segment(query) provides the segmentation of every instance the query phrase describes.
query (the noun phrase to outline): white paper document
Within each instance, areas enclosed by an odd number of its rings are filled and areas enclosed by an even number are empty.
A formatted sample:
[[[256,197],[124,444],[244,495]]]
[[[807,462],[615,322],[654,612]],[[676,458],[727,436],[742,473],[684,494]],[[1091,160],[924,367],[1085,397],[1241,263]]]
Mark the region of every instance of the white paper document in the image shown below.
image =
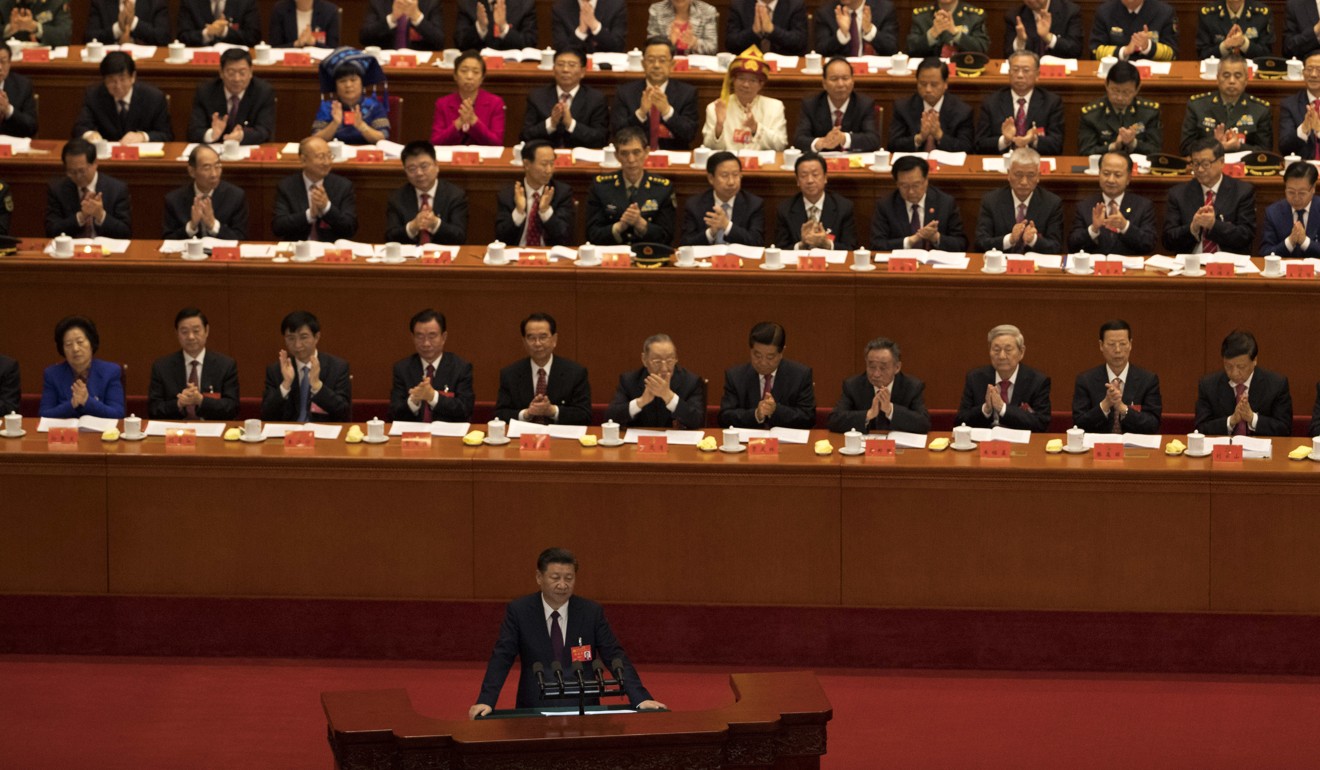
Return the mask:
[[[310,423],[305,424],[287,423],[264,423],[261,435],[265,438],[283,438],[286,433],[304,430],[312,431],[316,440],[334,440],[338,438],[342,429],[341,425],[320,424]]]
[[[696,446],[704,436],[704,431],[696,430],[662,430],[640,429],[628,429],[622,438],[625,443],[637,443],[640,436],[661,436],[666,437],[669,444],[677,446]]]
[[[525,434],[530,435],[547,434],[553,438],[574,439],[579,438],[586,433],[586,426],[576,425],[562,425],[554,424],[546,425],[515,419],[511,419],[508,424],[506,435],[510,438],[518,438]]]
[[[165,436],[167,431],[192,430],[199,437],[222,438],[227,426],[222,422],[177,422],[157,420],[151,420],[145,426],[143,433],[148,436]]]
[[[1002,426],[997,426],[991,429],[983,428],[972,428],[972,440],[978,443],[994,440],[1003,441],[1016,444],[1029,444],[1031,434],[1029,430],[1010,429]]]
[[[433,436],[440,437],[462,437],[470,431],[470,423],[455,423],[439,421],[430,422],[412,421],[394,421],[387,435],[394,436],[400,436],[406,433],[429,433]]]
[[[1083,447],[1092,448],[1097,444],[1104,443],[1120,443],[1127,447],[1150,449],[1159,449],[1162,445],[1162,435],[1158,435],[1127,433],[1120,434],[1104,433],[1086,433],[1083,438]]]
[[[118,427],[118,420],[110,418],[102,418],[88,415],[77,418],[52,418],[44,417],[40,419],[37,429],[37,433],[48,432],[50,428],[76,428],[80,431],[100,433]]]
[[[276,247],[272,244],[260,244],[244,243],[239,246],[240,252],[240,258],[273,258],[276,253]]]
[[[186,249],[187,240],[163,240],[159,250],[162,254],[183,253]],[[237,240],[231,240],[215,238],[208,236],[201,239],[202,243],[204,249],[213,249],[218,246],[221,247],[232,247],[240,245]]]
[[[769,430],[770,437],[778,438],[781,443],[788,444],[807,444],[810,439],[809,430],[803,429],[795,429],[783,427],[776,427]]]
[[[927,435],[900,431],[890,431],[885,438],[894,440],[897,448],[914,449],[922,449],[926,447],[927,441]]]
[[[1024,254],[1025,258],[1034,260],[1038,269],[1062,269],[1063,261],[1062,255],[1054,254],[1044,254],[1033,252],[1028,252]]]

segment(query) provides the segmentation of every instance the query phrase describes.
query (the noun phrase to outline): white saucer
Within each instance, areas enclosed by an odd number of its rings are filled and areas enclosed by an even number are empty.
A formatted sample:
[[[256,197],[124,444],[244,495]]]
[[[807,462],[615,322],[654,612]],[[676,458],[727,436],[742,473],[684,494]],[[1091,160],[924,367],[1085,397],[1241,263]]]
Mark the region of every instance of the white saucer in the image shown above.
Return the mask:
[[[1096,176],[1100,174],[1098,169],[1093,170],[1088,167],[1087,169],[1084,169],[1083,173],[1087,175]]]
[[[1066,271],[1069,275],[1084,276],[1094,275],[1094,268],[1084,271],[1074,268],[1069,268]]]
[[[506,437],[501,440],[493,439],[489,436],[483,439],[483,444],[494,446],[502,446],[510,443],[511,439],[506,436]]]
[[[977,448],[977,444],[971,441],[969,446],[960,446],[951,442],[948,448],[953,450],[962,452],[971,451]]]
[[[861,455],[865,453],[865,448],[859,448],[855,450],[849,450],[845,447],[838,450],[840,454],[847,456],[856,456]]]
[[[892,168],[890,165],[873,164],[867,168],[872,171],[878,173],[890,173]]]
[[[621,445],[625,443],[622,439],[616,439],[612,441],[608,441],[602,438],[597,441],[598,445],[608,447],[616,447]]]
[[[699,267],[701,265],[695,261],[689,264],[682,264],[677,262],[673,263],[672,267],[683,269],[690,269]]]
[[[386,443],[390,440],[388,436],[383,436],[378,439],[373,439],[368,436],[364,435],[362,439],[362,443],[373,444],[381,444]]]
[[[726,453],[732,454],[743,453],[748,448],[744,445],[740,445],[735,449],[729,448],[721,444],[719,447],[719,451]]]
[[[859,272],[869,272],[875,270],[877,266],[869,263],[862,265],[853,264],[849,266],[851,270]]]
[[[1089,451],[1089,449],[1084,447],[1077,449],[1072,449],[1065,445],[1062,449],[1063,452],[1071,454],[1083,454]]]
[[[1206,271],[1204,269],[1195,271],[1188,271],[1184,269],[1182,275],[1186,277],[1203,277],[1206,275]]]
[[[1307,456],[1307,458],[1313,461],[1320,462],[1320,455],[1316,455],[1313,451],[1313,453]]]
[[[59,255],[53,252],[50,253],[51,258],[56,259],[72,259],[73,254],[65,255]]]
[[[1003,274],[1007,272],[1007,267],[1002,268],[998,269],[993,269],[983,266],[980,272],[987,274]]]
[[[776,265],[771,265],[767,263],[763,262],[758,266],[763,270],[767,270],[776,271],[784,269],[787,266],[782,262]]]
[[[285,263],[289,262],[289,257],[277,256],[271,259],[273,263]]]
[[[366,259],[365,262],[369,264],[379,264],[385,262],[382,258],[374,256]]]
[[[191,256],[186,252],[181,253],[181,259],[188,261],[203,261],[209,259],[209,255],[204,253],[199,256]]]
[[[902,70],[888,69],[887,74],[894,77],[904,77],[908,76],[912,74],[912,69],[906,69]]]
[[[1270,273],[1262,271],[1261,276],[1264,278],[1275,279],[1282,278],[1286,277],[1286,272]]]
[[[266,437],[260,434],[253,436],[248,436],[247,434],[240,436],[239,441],[246,443],[260,443],[265,441]]]
[[[612,163],[601,162],[599,165],[600,168],[611,169],[616,169],[621,168],[621,164],[616,161]]]
[[[1198,453],[1190,451],[1190,449],[1184,450],[1184,455],[1190,457],[1197,458],[1201,458],[1209,456],[1213,453],[1213,448],[1207,448]]]
[[[401,256],[396,259],[385,258],[381,258],[381,262],[384,264],[402,264],[408,261],[406,257]]]
[[[21,428],[20,430],[14,433],[4,432],[6,431],[0,431],[0,437],[7,438],[20,438],[26,435],[27,431]]]
[[[490,266],[506,266],[512,262],[506,259],[505,261],[501,262],[494,262],[490,261],[489,256],[485,255],[482,260],[483,264]]]
[[[821,68],[809,69],[805,68],[801,70],[801,74],[808,75],[819,75],[823,74],[823,67]]]
[[[296,256],[290,257],[291,261],[301,263],[307,263],[316,261],[320,257],[317,255],[311,255],[307,257],[302,257]]]
[[[145,432],[141,432],[133,436],[131,436],[125,433],[121,433],[120,438],[125,441],[141,441],[148,437]]]

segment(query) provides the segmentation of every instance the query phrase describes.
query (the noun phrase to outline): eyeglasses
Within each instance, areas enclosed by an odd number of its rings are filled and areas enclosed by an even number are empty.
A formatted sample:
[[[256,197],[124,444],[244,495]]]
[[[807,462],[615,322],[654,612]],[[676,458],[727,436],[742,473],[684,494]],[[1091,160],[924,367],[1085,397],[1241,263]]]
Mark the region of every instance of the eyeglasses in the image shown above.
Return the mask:
[[[1195,170],[1205,169],[1210,167],[1217,163],[1222,162],[1222,158],[1215,158],[1207,160],[1193,160],[1189,161],[1189,167]]]

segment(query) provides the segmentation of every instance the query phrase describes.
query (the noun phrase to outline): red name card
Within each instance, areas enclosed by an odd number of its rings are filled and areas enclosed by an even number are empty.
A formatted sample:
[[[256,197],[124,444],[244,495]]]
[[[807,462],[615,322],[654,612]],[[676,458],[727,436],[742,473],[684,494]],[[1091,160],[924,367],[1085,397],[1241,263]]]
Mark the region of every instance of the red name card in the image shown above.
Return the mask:
[[[78,428],[54,427],[49,429],[47,434],[48,448],[76,448],[78,444]]]
[[[648,155],[644,165],[649,168],[667,168],[669,165],[669,159],[667,155]]]
[[[550,448],[550,438],[548,434],[524,434],[520,436],[520,450],[524,452],[548,452]]]
[[[755,156],[748,156],[740,158],[743,171],[750,170],[757,170],[760,168],[759,161],[759,157]]]
[[[631,267],[631,255],[620,253],[608,253],[601,256],[601,265],[608,268],[626,268]]]
[[[12,157],[12,149],[11,145],[5,144],[0,144],[0,157]]]
[[[227,246],[218,246],[213,247],[211,256],[214,261],[239,261],[241,256],[239,247]]]
[[[505,62],[503,58],[498,56],[485,56],[483,59],[488,69],[503,69],[505,66]]]
[[[218,51],[193,51],[192,63],[198,65],[206,65],[215,66],[219,65],[220,55]]]
[[[804,271],[825,271],[827,268],[825,256],[800,256],[798,260],[798,269]]]
[[[401,437],[401,448],[405,450],[418,450],[429,449],[432,444],[432,434],[428,432],[404,432]]]
[[[104,253],[100,246],[88,245],[81,248],[77,249],[73,255],[75,259],[100,259],[104,257]]]
[[[1234,265],[1230,263],[1214,262],[1206,265],[1205,268],[1207,276],[1221,278],[1232,278],[1235,274]]]
[[[1137,68],[1140,75],[1143,80],[1151,78],[1152,73],[1152,67],[1147,64],[1138,64]]]
[[[544,267],[549,265],[548,253],[542,252],[519,252],[517,263],[521,266],[525,266]]]
[[[385,160],[383,151],[378,149],[360,149],[357,153],[355,158],[357,162],[370,163],[379,163]]]
[[[171,429],[166,431],[165,438],[165,445],[167,450],[180,450],[195,449],[196,445],[196,431],[188,429]]]
[[[872,439],[864,442],[865,450],[865,456],[869,458],[886,458],[891,459],[895,457],[896,453],[896,442],[891,439]]]
[[[736,270],[741,268],[741,259],[737,255],[729,254],[716,254],[711,257],[711,264],[714,269],[729,270]]]
[[[426,265],[450,265],[453,261],[453,252],[442,251],[440,252],[429,252],[420,257],[419,262]]]
[[[556,153],[555,159],[554,163],[555,167],[570,167],[574,165],[573,160],[571,155],[567,153]]]
[[[1315,272],[1313,264],[1307,263],[1291,263],[1286,266],[1285,277],[1293,279],[1309,279],[1314,277]]]
[[[283,439],[283,445],[285,449],[310,449],[314,447],[315,443],[315,436],[312,430],[293,430],[285,433]]]
[[[417,66],[417,59],[415,55],[405,54],[395,54],[390,57],[389,63],[391,67],[400,67],[405,68]]]
[[[310,65],[312,61],[309,53],[298,51],[293,51],[284,53],[283,64],[287,66],[303,66]]]
[[[646,454],[667,454],[668,448],[667,437],[663,436],[640,436],[638,439],[638,452]]]
[[[834,157],[826,159],[827,171],[847,171],[850,167],[850,162],[848,158],[844,157]]]
[[[1124,272],[1124,267],[1122,262],[1113,260],[1105,260],[1094,263],[1094,267],[1096,275],[1122,275]]]
[[[25,50],[22,54],[22,60],[24,63],[35,62],[49,62],[50,58],[51,48],[33,48]]]
[[[1044,175],[1052,173],[1052,170],[1049,162],[1044,160],[1040,161],[1040,173]],[[1043,130],[1037,132],[1043,136]]]
[[[140,156],[139,149],[136,145],[120,145],[112,148],[111,158],[115,160],[138,160]]]
[[[451,161],[453,164],[468,165],[476,165],[480,163],[480,156],[478,152],[468,151],[454,151],[451,156]]]
[[[983,441],[978,446],[980,457],[984,459],[1008,459],[1010,455],[1010,446],[1009,442],[999,440]]]
[[[323,261],[331,263],[345,263],[353,261],[353,254],[351,249],[328,249],[324,252]]]
[[[854,75],[868,75],[868,68],[866,62],[851,62],[852,69]]]
[[[1098,443],[1094,445],[1093,452],[1093,456],[1095,460],[1124,460],[1125,448],[1121,442],[1114,442],[1112,443]]]
[[[1036,267],[1036,261],[1029,259],[1007,259],[1007,274],[1034,274]]]
[[[900,258],[891,258],[888,263],[888,271],[894,273],[912,273],[918,270],[919,262],[914,258],[906,257]]]
[[[1245,164],[1241,162],[1236,163],[1225,163],[1223,167],[1223,173],[1228,176],[1238,178],[1245,176]]]
[[[278,160],[278,151],[276,147],[254,146],[251,150],[249,156],[249,160],[265,162],[273,162]]]
[[[760,456],[777,456],[779,453],[779,439],[775,437],[766,437],[762,438],[752,438],[748,440],[748,449],[749,455]]]
[[[939,171],[940,165],[938,161],[933,159],[928,159],[927,161],[929,168],[929,173],[935,173]]]
[[[687,57],[676,57],[673,62],[672,70],[680,72],[689,71],[690,69],[690,62]]]
[[[1222,444],[1213,446],[1212,455],[1212,462],[1224,462],[1241,463],[1243,460],[1243,447],[1239,445],[1229,445]]]
[[[1061,78],[1066,76],[1066,68],[1061,64],[1041,64],[1039,67],[1039,76],[1043,78]]]

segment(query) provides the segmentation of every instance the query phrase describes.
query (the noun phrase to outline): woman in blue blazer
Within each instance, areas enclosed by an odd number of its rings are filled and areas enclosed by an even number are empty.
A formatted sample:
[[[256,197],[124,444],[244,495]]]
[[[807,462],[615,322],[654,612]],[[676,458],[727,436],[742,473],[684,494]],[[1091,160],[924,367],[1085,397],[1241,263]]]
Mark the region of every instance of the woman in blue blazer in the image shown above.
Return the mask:
[[[40,413],[41,417],[68,418],[89,415],[105,418],[122,418],[126,412],[120,365],[93,358],[99,347],[99,337],[95,325],[90,319],[79,316],[68,316],[55,326],[54,339],[56,351],[66,359],[63,363],[51,365],[45,369]]]

